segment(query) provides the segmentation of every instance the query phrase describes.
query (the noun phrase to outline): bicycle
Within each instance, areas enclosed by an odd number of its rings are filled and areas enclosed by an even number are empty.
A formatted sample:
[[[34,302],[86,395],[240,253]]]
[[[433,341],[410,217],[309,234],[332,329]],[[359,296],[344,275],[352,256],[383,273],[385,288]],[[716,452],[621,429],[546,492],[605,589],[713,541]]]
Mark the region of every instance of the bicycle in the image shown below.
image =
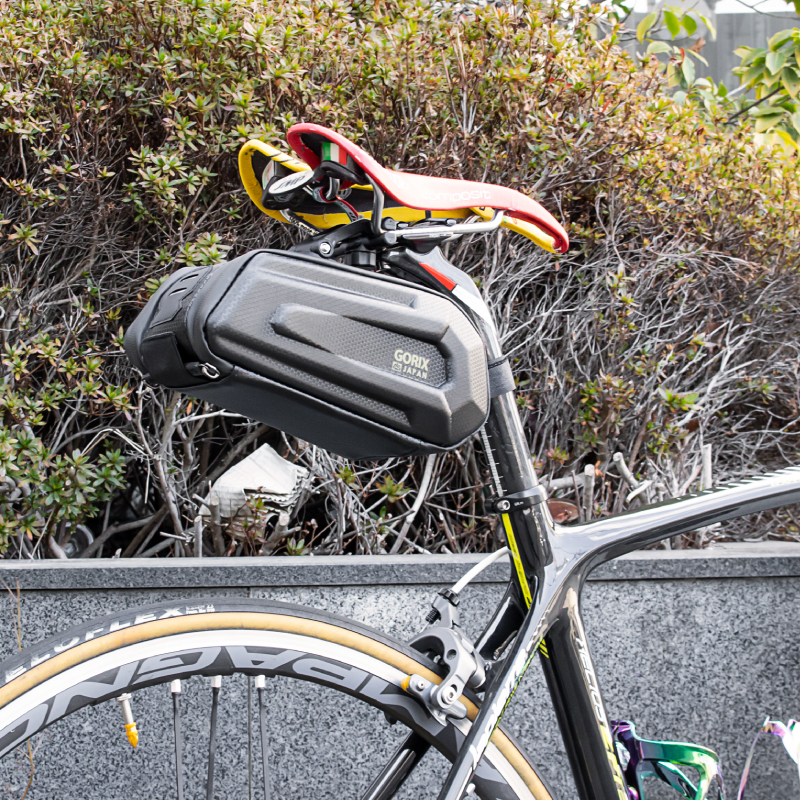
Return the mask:
[[[419,403],[449,426],[444,432],[408,420],[389,425],[391,414],[377,404],[365,409],[356,397],[333,406],[323,381],[313,402],[299,392],[305,379],[299,370],[289,388],[235,366],[230,372],[206,339],[212,313],[192,305],[203,291],[211,292],[225,270],[182,270],[167,281],[126,337],[126,348],[135,364],[157,382],[182,385],[188,393],[285,419],[289,430],[316,414],[315,443],[333,441],[339,452],[361,458],[365,452],[442,452],[479,431],[495,489],[489,510],[499,515],[513,566],[511,583],[479,638],[470,642],[459,624],[459,595],[472,578],[506,551],[494,552],[433,601],[424,631],[405,644],[359,623],[312,609],[275,602],[221,600],[163,603],[92,621],[25,650],[3,664],[0,691],[0,757],[85,705],[118,701],[128,740],[137,746],[136,697],[142,688],[169,684],[173,699],[175,796],[185,797],[180,682],[199,675],[212,679],[206,797],[214,797],[221,676],[251,675],[257,692],[263,768],[261,794],[271,794],[265,679],[277,676],[319,684],[373,706],[407,730],[402,743],[362,795],[365,800],[390,800],[432,747],[452,762],[438,800],[553,797],[532,763],[499,724],[523,675],[538,652],[581,800],[642,800],[644,777],[656,776],[686,798],[705,799],[713,787],[722,796],[717,757],[704,746],[640,739],[631,723],[608,720],[581,619],[580,590],[591,569],[621,555],[707,525],[800,501],[800,467],[792,467],[596,521],[566,527],[554,523],[532,465],[513,395],[514,383],[489,312],[471,278],[446,261],[438,246],[458,236],[510,228],[552,251],[566,251],[569,238],[556,220],[530,198],[503,187],[398,173],[383,168],[353,143],[320,125],[300,124],[289,130],[288,141],[303,162],[259,142],[250,142],[240,152],[240,169],[247,192],[262,212],[302,228],[309,236],[282,256],[268,250],[258,263],[241,256],[228,271],[231,282],[246,273],[248,263],[268,264],[271,286],[293,281],[292,268],[300,272],[293,291],[335,291],[336,303],[361,301],[358,292],[383,270],[381,308],[387,314],[406,303],[403,319],[423,308],[450,315],[451,348],[474,354],[465,379],[474,392],[460,405],[427,383],[431,357],[395,349],[385,375],[388,387],[410,374],[405,403]],[[333,348],[290,302],[272,322],[294,332],[326,365]],[[275,397],[295,397],[266,411],[245,397],[244,380]],[[159,335],[158,364],[142,354],[151,325],[168,325]],[[239,304],[254,298],[253,282],[235,293]],[[699,775],[696,786],[680,768],[693,767]],[[186,340],[188,329],[204,331],[199,342]],[[228,291],[216,288],[215,309]],[[186,348],[206,349],[188,360]],[[354,363],[350,387],[363,365]]]

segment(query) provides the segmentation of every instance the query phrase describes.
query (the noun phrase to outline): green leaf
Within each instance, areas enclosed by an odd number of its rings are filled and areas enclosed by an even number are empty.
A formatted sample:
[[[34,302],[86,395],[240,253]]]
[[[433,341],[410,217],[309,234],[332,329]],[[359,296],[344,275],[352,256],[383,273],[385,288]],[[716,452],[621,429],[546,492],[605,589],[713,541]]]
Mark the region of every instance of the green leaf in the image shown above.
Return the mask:
[[[762,76],[764,72],[764,66],[760,65],[754,65],[747,70],[740,78],[742,85],[748,85],[752,83]]]
[[[734,54],[743,59],[747,58],[755,49],[748,46],[740,46],[734,50]],[[742,63],[744,64],[744,60]]]
[[[647,49],[647,54],[671,53],[673,50],[672,46],[665,42],[656,40],[650,43]]]
[[[768,46],[770,50],[776,50],[787,41],[793,38],[794,29],[785,29],[773,35],[768,41]]]
[[[766,66],[768,71],[774,75],[776,75],[784,66],[786,59],[786,54],[782,52],[769,52],[766,57]]]
[[[789,118],[790,123],[798,134],[800,136],[800,111],[795,111]]]
[[[680,22],[686,31],[689,36],[693,36],[697,29],[697,23],[691,15],[687,13],[682,18]]]
[[[681,65],[681,70],[684,78],[689,86],[693,85],[695,78],[695,69],[694,64],[689,58],[685,58]]]
[[[780,107],[768,105],[752,108],[749,112],[750,116],[755,118],[767,116],[773,116],[776,114],[781,114]]]
[[[677,16],[670,11],[665,9],[663,13],[665,24],[673,39],[677,37],[680,32],[680,22]]]
[[[637,26],[636,32],[637,40],[642,44],[645,36],[654,25],[656,21],[657,16],[655,12],[651,12],[641,20]]]
[[[782,72],[781,79],[783,84],[787,91],[793,98],[797,98],[798,94],[800,91],[800,76],[793,67],[785,66]]]
[[[756,63],[763,64],[767,51],[766,49],[760,48],[750,48],[748,53],[743,56],[740,66],[743,67],[751,65]]]
[[[667,66],[666,76],[667,76],[668,85],[671,89],[676,86],[680,83],[680,78],[675,63],[671,62]]]
[[[686,55],[696,59],[704,64],[708,67],[708,62],[701,54],[691,50],[686,49],[685,52]]]
[[[798,148],[798,145],[791,136],[790,134],[782,130],[778,129],[778,130],[773,131],[772,135],[782,141],[784,149],[787,153],[797,152]]]
[[[762,116],[756,119],[755,126],[755,131],[758,133],[763,133],[777,124],[784,118],[784,114],[775,114],[768,116]]]
[[[679,105],[684,105],[687,95],[685,91],[680,90],[674,93],[673,97],[673,101]]]
[[[706,90],[696,90],[698,95],[700,96],[703,101],[705,108],[709,110],[716,105],[716,99],[712,93]]]
[[[712,40],[715,40],[717,36],[716,29],[708,17],[696,11],[698,17],[708,29]]]

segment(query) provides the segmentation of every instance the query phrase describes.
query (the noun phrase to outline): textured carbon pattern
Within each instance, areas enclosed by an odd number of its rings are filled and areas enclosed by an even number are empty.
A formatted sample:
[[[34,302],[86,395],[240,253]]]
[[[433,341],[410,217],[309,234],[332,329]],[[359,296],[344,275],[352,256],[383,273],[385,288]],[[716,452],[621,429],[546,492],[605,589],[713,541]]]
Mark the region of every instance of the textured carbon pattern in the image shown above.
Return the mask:
[[[250,371],[264,376],[330,401],[337,402],[350,410],[369,412],[370,418],[390,423],[401,429],[410,429],[409,420],[402,410],[313,374],[305,369],[295,367],[284,361],[269,356],[262,352],[263,338],[249,341],[244,337],[238,337],[236,342],[224,344],[223,336],[215,336],[213,341],[216,349],[225,357],[236,362]]]
[[[314,284],[351,292],[401,304],[408,304],[412,300],[406,287],[390,281],[381,280],[378,276],[357,274],[340,269],[328,263],[311,263],[286,254],[264,252],[257,255],[253,260],[252,265]]]
[[[218,312],[212,315],[209,326],[211,337],[221,356],[237,361],[237,346],[251,348],[254,359],[263,364],[269,363],[266,354],[282,347],[302,351],[304,345],[392,373],[394,355],[399,350],[427,358],[429,367],[425,379],[412,375],[407,376],[435,386],[443,384],[447,377],[446,360],[436,345],[352,318],[360,312],[349,292],[331,291],[329,287],[303,287],[293,280],[279,280],[260,268],[248,268],[230,290]],[[272,314],[266,319],[265,294]],[[290,323],[286,325],[286,317],[291,317]]]
[[[187,286],[179,302],[169,289],[158,301],[152,335],[174,332],[185,360],[209,360],[238,367],[325,402],[331,410],[330,426],[336,427],[336,407],[417,440],[421,449],[454,447],[481,427],[489,410],[489,385],[485,351],[481,336],[462,310],[448,298],[412,284],[317,259],[261,250],[214,268],[203,268],[193,287]],[[269,422],[274,407],[276,420],[287,421],[268,391],[260,402],[256,396],[238,399],[234,391],[211,384],[193,387],[197,395],[236,411]],[[314,436],[304,436],[302,419],[297,420],[293,433],[314,443]],[[309,432],[321,433],[318,419]]]
[[[196,360],[196,356],[186,328],[186,311],[205,282],[211,275],[213,267],[206,267],[191,270],[187,270],[187,274],[179,281],[170,285],[158,300],[157,308],[150,322],[150,327],[156,335],[168,332],[172,332],[176,335],[182,355],[189,361]]]
[[[446,381],[447,372],[445,359],[435,345],[345,317],[334,312],[324,324],[325,336],[323,341],[314,341],[313,331],[306,339],[303,329],[305,321],[311,328],[315,315],[305,315],[306,320],[299,320],[292,333],[292,337],[345,357],[388,371],[394,371],[397,364],[410,371],[402,373],[411,380],[417,380],[433,386],[440,386]],[[426,365],[424,370],[404,363],[405,353],[413,353]],[[398,354],[401,360],[395,359]]]
[[[436,444],[450,447],[481,426],[488,404],[485,352],[478,333],[457,306],[441,296],[413,287],[384,282],[374,276],[348,273],[326,265],[298,264],[292,257],[264,253],[251,260],[207,322],[206,336],[213,351],[228,361],[287,384]],[[429,370],[416,370],[393,359],[398,350],[423,360]],[[420,383],[439,385],[437,393],[421,390]]]

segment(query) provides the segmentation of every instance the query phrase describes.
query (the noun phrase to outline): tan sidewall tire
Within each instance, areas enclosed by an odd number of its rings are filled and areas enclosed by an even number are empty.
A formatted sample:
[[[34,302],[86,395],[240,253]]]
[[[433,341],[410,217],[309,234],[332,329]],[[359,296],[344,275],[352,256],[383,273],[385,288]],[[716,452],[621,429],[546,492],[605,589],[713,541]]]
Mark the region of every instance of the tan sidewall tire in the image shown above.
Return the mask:
[[[119,623],[120,629],[106,631],[91,624],[80,626],[40,646],[34,646],[0,666],[0,680],[5,675],[6,683],[0,687],[0,715],[25,702],[26,693],[80,665],[87,666],[93,660],[142,643],[186,634],[206,632],[266,631],[283,632],[337,645],[384,663],[406,675],[416,673],[438,683],[442,679],[426,665],[424,658],[399,642],[359,624],[314,610],[273,603],[268,603],[263,610],[237,610],[174,616],[131,624]],[[521,779],[535,800],[552,800],[551,796],[528,760],[500,727],[492,736],[492,744]],[[473,720],[479,710],[474,700],[462,695],[461,700],[468,708],[468,720]],[[149,614],[138,614],[135,619],[157,615],[167,607],[160,604]],[[87,637],[93,629],[95,635],[58,652],[65,645]],[[113,628],[107,618],[95,622]],[[14,671],[19,672],[25,666],[25,671],[13,677]],[[85,673],[93,674],[91,667]]]

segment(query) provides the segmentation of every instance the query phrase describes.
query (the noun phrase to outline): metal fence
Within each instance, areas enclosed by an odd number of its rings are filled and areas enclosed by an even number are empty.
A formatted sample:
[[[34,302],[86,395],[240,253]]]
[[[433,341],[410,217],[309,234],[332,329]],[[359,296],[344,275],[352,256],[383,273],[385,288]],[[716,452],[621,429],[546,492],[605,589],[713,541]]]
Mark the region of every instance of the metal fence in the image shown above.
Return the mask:
[[[722,81],[730,89],[739,87],[739,78],[732,73],[733,68],[739,65],[741,59],[733,53],[737,48],[744,45],[752,47],[764,47],[771,36],[782,30],[793,27],[800,27],[800,17],[794,13],[776,14],[744,13],[740,14],[716,14],[717,39],[709,40],[702,49],[702,54],[708,62],[708,68],[697,62],[697,77],[711,77],[716,82]],[[635,31],[637,23],[646,15],[638,13],[629,18],[627,26]],[[629,52],[643,52],[645,48],[635,41],[628,46]]]

